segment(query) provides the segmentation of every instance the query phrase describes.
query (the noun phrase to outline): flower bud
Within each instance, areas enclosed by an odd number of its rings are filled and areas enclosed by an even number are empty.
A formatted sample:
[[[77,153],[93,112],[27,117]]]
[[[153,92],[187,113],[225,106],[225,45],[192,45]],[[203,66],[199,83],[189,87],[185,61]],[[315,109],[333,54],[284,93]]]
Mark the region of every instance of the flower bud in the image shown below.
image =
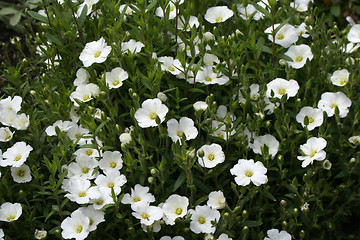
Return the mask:
[[[323,168],[326,170],[330,170],[332,166],[332,164],[329,160],[325,160],[323,163]]]
[[[151,185],[153,183],[155,179],[153,178],[155,177],[148,177],[148,181]]]
[[[197,155],[201,158],[205,157],[204,156],[204,152],[201,148],[199,151],[198,149]]]
[[[301,230],[299,234],[300,238],[300,239],[304,239],[305,237],[305,231],[303,230]]]
[[[249,230],[248,226],[244,226],[242,230],[243,233],[246,234],[250,231]]]
[[[293,211],[294,216],[297,217],[299,214],[299,212],[297,208],[294,208]]]
[[[281,200],[280,202],[281,206],[285,208],[287,204],[288,203],[284,200]]]

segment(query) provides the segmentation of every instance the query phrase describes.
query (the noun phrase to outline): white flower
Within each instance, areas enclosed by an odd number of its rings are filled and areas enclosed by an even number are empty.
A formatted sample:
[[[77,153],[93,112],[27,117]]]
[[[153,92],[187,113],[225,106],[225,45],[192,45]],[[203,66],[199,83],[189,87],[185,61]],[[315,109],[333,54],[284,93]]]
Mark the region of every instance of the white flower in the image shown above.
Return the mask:
[[[90,220],[87,216],[86,217],[82,211],[74,211],[72,214],[62,221],[61,225],[62,233],[62,237],[66,239],[69,239],[74,238],[77,240],[82,240],[84,239],[88,236],[89,232],[89,228]]]
[[[29,145],[28,145],[24,142],[16,142],[12,147],[7,149],[3,154],[3,159],[4,160],[0,161],[0,166],[4,167],[6,166],[19,167],[25,162],[33,148]]]
[[[202,101],[198,101],[194,103],[193,106],[196,112],[197,111],[201,111],[199,110],[205,111],[207,109],[208,105],[206,102]]]
[[[195,78],[195,81],[200,83],[204,83],[206,85],[214,84],[223,85],[229,81],[229,77],[228,77],[224,75],[220,72],[216,72],[213,70],[213,66],[207,66],[199,70]]]
[[[94,4],[95,4],[100,0],[85,0],[79,7],[76,14],[77,17],[80,17],[83,9],[85,6],[86,4],[87,8],[87,15],[88,15],[92,12],[92,8]]]
[[[208,168],[212,168],[221,163],[225,161],[225,155],[223,151],[222,152],[222,147],[218,144],[214,143],[210,145],[203,145],[197,152],[198,159],[198,163],[203,167]],[[202,151],[203,152],[203,156],[201,156]]]
[[[336,107],[338,107],[339,111],[339,115],[341,119],[342,118],[346,117],[349,111],[348,107],[350,107],[352,103],[351,101],[344,93],[340,92],[333,93],[331,92],[326,92],[321,95],[321,99],[318,103],[318,108],[324,111],[326,111],[328,116],[330,117],[334,115]]]
[[[114,68],[111,72],[106,72],[105,74],[105,78],[106,82],[110,89],[117,88],[121,87],[123,85],[123,81],[127,79],[128,79],[128,73],[121,68],[120,67],[116,67],[118,68]]]
[[[167,71],[174,75],[177,75],[181,73],[181,70],[179,69],[183,69],[183,68],[179,60],[177,59],[173,59],[173,57],[159,57],[158,60],[161,64],[161,70],[163,71]]]
[[[211,66],[215,63],[220,63],[220,62],[217,56],[213,54],[207,53],[205,53],[203,57],[203,61],[205,65],[210,66]]]
[[[273,42],[275,39],[275,43],[287,48],[291,45],[297,42],[298,38],[298,35],[296,31],[295,27],[289,24],[284,24],[286,25],[282,26],[276,33],[274,38],[272,34],[276,29],[276,28],[280,26],[280,24],[275,24],[272,26],[268,27],[265,31],[265,33],[269,34],[268,39]]]
[[[70,200],[79,204],[84,204],[89,203],[91,197],[92,198],[97,198],[99,194],[95,187],[91,187],[91,185],[90,181],[84,178],[82,178],[78,176],[73,176],[67,181],[63,180],[63,186],[62,186],[64,190],[70,192],[66,194],[65,193],[65,197],[69,198]]]
[[[74,152],[74,155],[78,156],[83,155],[85,155],[93,159],[99,158],[100,156],[99,151],[95,149],[89,148],[80,148]],[[100,153],[102,152],[100,149]]]
[[[37,239],[42,240],[40,239],[45,239],[47,236],[47,231],[43,229],[41,230],[35,229],[34,237]]]
[[[353,136],[348,139],[348,140],[351,144],[358,145],[360,144],[360,136]]]
[[[127,42],[122,42],[121,45],[121,50],[124,52],[128,52],[128,51],[134,54],[135,53],[139,53],[145,45],[141,42],[140,41],[136,41],[133,39],[132,39]]]
[[[87,72],[88,71],[82,68],[79,68],[76,73],[76,78],[73,83],[75,87],[76,86],[79,86],[85,84],[87,84],[90,77],[90,74]]]
[[[299,89],[299,85],[298,85],[297,81],[296,81],[292,79],[288,81],[282,78],[276,78],[270,82],[266,85],[267,87],[266,95],[268,98],[272,97],[270,92],[274,92],[274,96],[273,97],[281,99],[283,95],[287,94],[287,99],[296,95]]]
[[[68,166],[68,177],[70,178],[74,176],[78,176],[82,178],[89,179],[93,179],[98,175],[93,173],[96,167],[98,167],[98,161],[93,158],[92,158],[86,154],[79,154],[81,155],[77,155],[76,160],[75,162],[71,162]]]
[[[21,216],[22,212],[22,207],[20,203],[15,203],[13,204],[9,202],[4,202],[0,207],[0,221],[11,222],[15,221]]]
[[[304,106],[296,116],[296,121],[302,125],[302,127],[307,127],[308,130],[311,131],[317,127],[321,126],[323,122],[323,112],[321,109],[309,107],[310,106]],[[309,124],[305,125],[305,117],[309,118],[308,119],[308,123]]]
[[[326,148],[327,142],[324,138],[310,137],[312,138],[308,139],[306,143],[300,146],[300,149],[303,155],[304,156],[297,156],[298,161],[299,160],[304,162],[302,162],[302,167],[304,168],[310,164],[313,164],[314,159],[315,160],[320,161],[324,160],[326,156],[326,152],[322,149]]]
[[[115,170],[119,170],[121,169],[123,165],[122,154],[118,151],[105,151],[102,156],[102,158],[99,162],[99,167],[106,173],[109,171]]]
[[[295,0],[295,1],[290,3],[290,7],[294,8],[299,12],[304,12],[308,10],[308,6],[310,1],[313,2],[313,0]]]
[[[79,58],[83,63],[85,67],[89,67],[90,66],[94,63],[101,63],[106,61],[107,57],[111,51],[111,46],[107,46],[107,45],[104,38],[102,37],[97,41],[93,41],[91,42],[86,44],[85,47],[81,53],[79,57]]]
[[[285,54],[286,55],[290,57],[293,61],[292,62],[288,61],[287,62],[288,65],[295,69],[299,69],[303,67],[306,63],[306,62],[308,58],[310,62],[313,58],[313,55],[309,46],[304,44],[300,44],[302,45],[295,45],[291,46]]]
[[[267,170],[264,166],[262,162],[258,161],[255,163],[253,159],[248,160],[244,159],[239,159],[237,164],[234,165],[230,170],[231,174],[236,176],[235,177],[235,181],[238,185],[243,186],[249,185],[251,181],[254,185],[259,186],[266,183],[267,181],[267,175],[266,177]]]
[[[239,4],[238,3],[237,8],[240,14],[240,17],[245,20],[249,20],[250,18],[255,20],[256,21],[263,18],[264,16],[264,14],[260,12],[251,4],[248,4],[245,8],[243,4]]]
[[[123,197],[121,201],[121,203],[126,204],[131,204],[131,208],[134,210],[135,209],[137,205],[149,204],[155,201],[155,197],[150,193],[149,192],[149,187],[144,187],[139,184],[136,184],[134,188],[135,189],[131,188],[131,194],[126,193]]]
[[[124,10],[125,8],[125,14],[127,15],[131,15],[137,12],[133,9],[139,10],[138,9],[134,4],[123,4],[121,5],[120,5],[119,9],[120,15]]]
[[[208,9],[207,10],[205,16],[204,15],[205,20],[209,22],[210,23],[216,23],[225,22],[225,21],[233,16],[233,11],[231,10],[226,6],[215,6],[217,7],[212,7]]]
[[[66,132],[66,134],[74,143],[78,141],[78,143],[79,145],[84,144],[86,140],[81,138],[87,134],[89,134],[89,130],[75,124]]]
[[[14,181],[18,183],[23,183],[30,182],[32,178],[30,168],[25,164],[23,164],[19,167],[11,167],[11,174],[13,178]]]
[[[154,222],[161,219],[163,215],[162,209],[160,207],[150,206],[147,204],[140,204],[135,207],[135,212],[132,213],[133,216],[139,219],[140,219],[140,223],[145,225],[148,226],[152,225]]]
[[[0,121],[3,125],[7,126],[11,126],[13,122],[17,115],[16,111],[14,110],[9,110],[6,108],[0,110]]]
[[[30,123],[29,118],[29,116],[24,113],[23,113],[15,116],[15,117],[11,123],[11,127],[13,127],[17,129],[18,130],[26,130]]]
[[[330,79],[333,84],[337,86],[344,86],[348,82],[350,73],[349,72],[347,69],[341,69],[343,70],[338,70],[333,73]]]
[[[88,232],[96,230],[98,224],[105,221],[104,215],[106,214],[102,211],[97,210],[92,206],[89,206],[85,207],[81,207],[75,211],[81,211],[83,215],[89,218],[89,225]]]
[[[121,142],[123,144],[127,144],[131,142],[132,138],[130,133],[125,132],[123,133],[119,136],[120,143]]]
[[[5,235],[4,234],[3,230],[0,228],[0,240],[4,240]]]
[[[55,128],[58,127],[60,131],[65,132],[66,132],[70,129],[75,125],[77,125],[74,122],[68,121],[57,120],[53,125],[47,127],[45,131],[48,136],[55,136],[56,134]]]
[[[307,26],[304,22],[302,23],[298,26],[296,26],[296,30],[299,36],[306,38],[307,38],[311,35],[307,34],[307,30],[306,28]],[[308,27],[311,29],[311,26]]]
[[[127,181],[126,177],[117,170],[110,170],[106,172],[106,175],[100,174],[95,180],[95,184],[103,190],[103,192],[108,192],[106,193],[111,194],[112,190],[114,191],[115,195],[116,195],[120,194],[121,190],[121,188]]]
[[[7,127],[1,127],[0,130],[0,142],[7,142],[11,140],[13,136],[13,132],[11,132],[11,130]]]
[[[19,96],[14,96],[13,98],[9,96],[7,98],[0,100],[0,110],[4,110],[15,111],[15,113],[16,113],[21,110],[21,108],[22,98]]]
[[[178,23],[177,28],[181,30],[190,31],[195,25],[195,28],[198,28],[199,26],[199,22],[197,17],[195,16],[190,16],[188,20],[188,21],[182,16],[180,16],[178,20]]]
[[[195,139],[198,134],[198,131],[194,124],[193,120],[187,117],[182,117],[179,121],[179,122],[175,119],[171,119],[167,122],[168,136],[171,138],[173,142],[177,142],[178,140],[181,145],[181,138],[183,134],[185,134],[186,140]]]
[[[176,194],[172,194],[165,202],[163,206],[162,204],[162,210],[165,216],[165,220],[166,224],[173,225],[175,224],[175,219],[180,218],[184,217],[187,213],[187,208],[189,204],[189,201],[187,197],[180,196]]]
[[[264,240],[291,240],[292,238],[290,234],[283,230],[280,233],[278,229],[270,229],[272,230],[268,230],[267,233],[268,237],[265,237]]]
[[[228,235],[224,233],[220,234],[222,235],[218,235],[220,236],[216,239],[219,240],[232,240],[232,238],[228,237]]]
[[[169,11],[169,19],[174,19],[176,16],[176,3],[177,1],[179,6],[181,4],[185,1],[183,0],[171,0],[165,8],[165,12],[168,11]],[[160,7],[158,7],[155,11],[155,15],[161,18],[164,18],[165,15],[164,10]]]
[[[136,111],[134,116],[137,121],[139,126],[142,128],[145,128],[157,126],[159,125],[156,123],[156,118],[159,117],[160,121],[160,123],[163,122],[168,111],[168,109],[166,105],[162,104],[161,100],[157,98],[153,99],[148,99],[143,102],[140,108]]]
[[[70,97],[70,99],[74,104],[74,105],[78,107],[79,106],[75,99],[79,100],[81,102],[87,102],[91,100],[92,100],[93,95],[95,97],[99,95],[100,91],[99,87],[96,85],[92,83],[88,83],[90,84],[84,84],[77,87],[74,92],[71,93],[69,97]]]
[[[222,191],[220,190],[218,191],[213,191],[209,194],[209,198],[207,202],[207,205],[211,207],[213,209],[221,209],[225,207],[225,204],[226,200]]]
[[[262,154],[262,148],[266,145],[268,149],[268,154],[271,155],[272,158],[274,158],[278,151],[279,146],[279,142],[277,141],[275,137],[269,134],[266,134],[266,135],[254,137],[254,141],[252,145],[251,143],[250,146],[252,149],[254,153],[263,155]]]
[[[347,36],[348,40],[352,43],[359,43],[360,41],[360,24],[356,24],[352,26]]]
[[[94,197],[90,198],[90,203],[92,203],[94,208],[98,210],[102,209],[105,205],[114,203],[114,199],[112,198],[111,194],[109,194],[108,190],[103,188],[100,188],[96,186],[95,189],[98,193],[96,197]]]
[[[180,236],[176,236],[172,238],[169,236],[164,236],[159,239],[160,240],[186,240],[184,238]]]
[[[191,209],[190,208],[189,212],[191,215],[190,229],[195,233],[214,233],[216,229],[216,227],[212,225],[211,221],[215,221],[218,222],[220,218],[220,213],[218,210],[210,208],[210,207],[206,205],[204,206],[198,206],[200,205],[196,206],[195,210]]]

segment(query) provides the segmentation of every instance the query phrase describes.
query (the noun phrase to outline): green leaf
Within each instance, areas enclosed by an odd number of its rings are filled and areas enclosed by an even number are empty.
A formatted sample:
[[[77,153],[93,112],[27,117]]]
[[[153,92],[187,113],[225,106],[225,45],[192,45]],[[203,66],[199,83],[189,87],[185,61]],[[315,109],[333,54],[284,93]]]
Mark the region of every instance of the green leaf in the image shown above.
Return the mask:
[[[32,11],[27,11],[28,14],[35,19],[39,20],[40,21],[48,24],[48,19],[45,17],[36,12]]]
[[[105,124],[110,120],[108,119],[104,121],[96,128],[94,135],[96,136],[101,129],[102,128],[103,128]]]
[[[44,36],[49,39],[49,40],[57,45],[61,46],[63,45],[61,41],[56,37],[53,35],[49,33],[45,33]]]
[[[186,175],[185,172],[182,172],[176,181],[173,187],[173,192],[174,192],[184,183],[186,179]]]
[[[9,21],[10,25],[13,26],[17,25],[19,22],[21,18],[22,13],[19,11],[11,17]]]
[[[241,225],[243,227],[247,226],[248,227],[257,227],[261,225],[262,225],[263,222],[259,221],[258,221],[246,220],[248,221],[244,221]]]
[[[11,8],[2,8],[0,11],[0,15],[4,15],[17,14],[19,11],[15,9]]]

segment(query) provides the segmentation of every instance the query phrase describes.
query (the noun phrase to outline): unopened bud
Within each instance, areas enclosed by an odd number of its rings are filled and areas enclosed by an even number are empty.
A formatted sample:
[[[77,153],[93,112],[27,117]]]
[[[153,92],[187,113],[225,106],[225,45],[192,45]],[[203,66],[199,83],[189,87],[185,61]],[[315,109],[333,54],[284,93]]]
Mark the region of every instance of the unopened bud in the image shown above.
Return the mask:
[[[201,148],[200,151],[199,149],[197,153],[198,157],[203,158],[204,156],[204,152]]]

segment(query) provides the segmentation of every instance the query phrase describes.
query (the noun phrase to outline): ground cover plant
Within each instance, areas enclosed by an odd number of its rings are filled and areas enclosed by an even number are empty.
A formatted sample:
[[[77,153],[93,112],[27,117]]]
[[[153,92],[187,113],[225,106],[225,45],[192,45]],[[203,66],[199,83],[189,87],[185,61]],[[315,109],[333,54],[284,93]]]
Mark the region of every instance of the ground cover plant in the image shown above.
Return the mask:
[[[360,173],[359,69],[360,26],[348,15],[345,26],[329,25],[327,19],[311,1],[200,1],[138,0],[129,2],[114,0],[43,0],[33,2],[33,7],[25,13],[36,21],[37,27],[26,22],[26,39],[12,39],[23,59],[15,66],[8,61],[2,63],[1,78],[7,80],[1,83],[0,118],[0,173],[0,239],[220,239],[357,239],[360,232],[358,224],[360,203],[359,177]],[[28,53],[21,52],[25,43]]]

